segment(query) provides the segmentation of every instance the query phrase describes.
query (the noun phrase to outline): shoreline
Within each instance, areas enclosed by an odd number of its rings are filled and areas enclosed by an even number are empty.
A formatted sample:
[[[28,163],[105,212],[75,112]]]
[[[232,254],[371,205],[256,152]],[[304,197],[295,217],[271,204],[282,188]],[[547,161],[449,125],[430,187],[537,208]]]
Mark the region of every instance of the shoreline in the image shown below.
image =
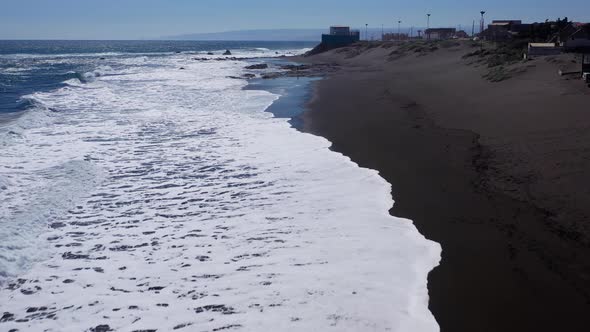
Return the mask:
[[[264,79],[264,73],[255,78],[247,79],[248,84],[242,89],[249,90],[261,90],[276,94],[279,96],[265,111],[271,113],[276,118],[283,118],[288,119],[291,129],[304,134],[310,134],[327,141],[332,146],[328,149],[342,158],[347,159],[358,168],[371,173],[392,188],[391,182],[377,169],[362,165],[345,153],[334,149],[334,143],[324,135],[310,131],[306,126],[308,122],[309,104],[319,97],[317,91],[321,83],[330,77],[334,64],[307,64],[298,57],[292,57],[288,59],[281,59],[277,62],[290,65],[310,67],[305,69],[305,74],[301,76],[292,76],[294,70],[289,68],[289,73]],[[385,214],[403,222],[399,225],[391,225],[395,227],[401,227],[400,230],[407,227],[418,233],[421,240],[434,245],[436,254],[432,253],[437,257],[426,270],[426,274],[423,279],[415,281],[419,284],[425,284],[424,288],[419,297],[414,299],[407,312],[416,321],[410,324],[403,321],[403,325],[410,325],[408,330],[414,330],[426,321],[434,320],[430,328],[438,330],[439,326],[435,316],[426,304],[429,300],[428,277],[432,270],[440,266],[441,261],[440,256],[441,252],[440,243],[425,237],[419,230],[413,221],[405,217],[390,213],[396,203],[391,191],[384,196],[390,201],[390,210]],[[276,65],[276,60],[263,59],[263,63]],[[408,267],[409,271],[421,270],[424,268]],[[420,318],[414,317],[418,314],[425,316]],[[412,263],[420,266],[419,260]],[[363,179],[370,182],[369,178]],[[426,251],[432,252],[432,248]],[[393,262],[395,258],[391,256]],[[406,271],[397,271],[402,273]]]
[[[429,274],[430,308],[443,331],[526,331],[582,330],[590,324],[586,314],[590,308],[588,283],[584,273],[590,267],[583,257],[589,257],[585,225],[574,227],[578,223],[566,221],[577,213],[584,219],[584,214],[552,198],[562,190],[570,190],[572,196],[583,188],[584,164],[578,165],[580,174],[572,178],[566,188],[558,186],[555,179],[537,171],[533,162],[543,163],[541,170],[557,172],[563,177],[572,177],[559,167],[550,168],[545,151],[530,153],[530,145],[536,148],[550,137],[554,138],[551,147],[558,152],[573,144],[569,134],[555,138],[555,130],[568,128],[569,122],[561,120],[551,107],[558,102],[550,100],[567,88],[569,94],[565,104],[574,109],[567,114],[579,122],[583,115],[576,111],[587,96],[570,82],[553,82],[557,87],[521,86],[532,80],[554,80],[548,73],[554,69],[540,60],[527,65],[536,67],[523,71],[521,76],[501,83],[491,83],[482,78],[485,69],[467,64],[460,57],[464,49],[452,48],[417,56],[401,54],[386,48],[361,49],[357,46],[300,59],[304,63],[338,63],[343,68],[315,84],[314,94],[304,115],[304,131],[324,137],[333,142],[332,150],[345,154],[362,167],[376,169],[391,185],[395,205],[390,211],[393,216],[411,219],[425,237],[441,244],[443,251],[441,264]],[[560,154],[564,162],[581,163],[579,156],[588,157],[583,142],[574,147],[577,154]],[[489,110],[498,103],[507,109],[521,107],[517,112],[494,114]],[[491,91],[489,99],[477,100],[482,91]],[[512,123],[516,131],[501,127],[502,122]],[[507,96],[500,102],[494,102],[498,96]],[[461,94],[472,92],[471,99]],[[583,210],[583,204],[574,207]]]
[[[213,68],[195,63],[177,71],[172,81],[167,67],[151,72],[150,85],[145,86],[144,72],[130,74],[124,81],[103,81],[115,98],[89,94],[85,89],[65,89],[43,99],[48,110],[67,98],[74,106],[55,116],[53,137],[38,129],[26,133],[35,153],[26,153],[28,146],[18,146],[12,151],[17,158],[43,156],[46,141],[56,148],[85,141],[89,144],[83,160],[74,160],[73,168],[91,173],[86,178],[66,167],[51,167],[53,175],[82,180],[62,190],[77,197],[52,213],[51,233],[43,234],[53,253],[1,290],[6,300],[0,304],[2,326],[8,329],[56,329],[65,326],[80,330],[174,330],[192,326],[209,330],[277,328],[287,330],[358,331],[370,330],[437,331],[439,327],[427,306],[426,275],[440,260],[440,246],[424,238],[410,222],[389,216],[391,186],[373,170],[363,169],[344,155],[328,151],[331,144],[324,138],[295,131],[284,118],[278,119],[263,111],[278,97],[261,91],[243,91],[244,84],[229,79],[242,71],[241,63]],[[126,94],[145,101],[133,112],[127,112],[127,105],[119,102]],[[211,82],[210,86],[195,80],[195,76]],[[51,181],[45,187],[51,195],[54,186]],[[128,121],[120,122],[120,114],[126,114]],[[85,297],[71,296],[84,291]],[[73,158],[82,159],[77,150]],[[119,144],[122,135],[127,144]],[[151,93],[158,86],[163,90]]]

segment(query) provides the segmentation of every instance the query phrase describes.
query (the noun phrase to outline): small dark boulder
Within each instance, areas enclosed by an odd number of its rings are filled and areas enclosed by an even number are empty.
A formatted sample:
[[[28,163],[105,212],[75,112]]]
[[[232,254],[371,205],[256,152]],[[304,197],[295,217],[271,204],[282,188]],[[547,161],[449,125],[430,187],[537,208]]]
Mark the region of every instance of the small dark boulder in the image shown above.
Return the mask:
[[[256,77],[256,75],[254,74],[246,73],[248,74],[244,74],[243,77],[247,79],[251,79]]]
[[[207,55],[214,55],[214,53],[212,52],[207,52]]]
[[[224,55],[232,55],[231,51],[230,50],[226,50],[223,54]]]
[[[183,67],[178,68],[181,70],[185,70],[185,68]]]
[[[278,72],[274,72],[272,73],[268,73],[261,76],[264,79],[274,79],[280,77],[282,74]]]
[[[109,325],[103,324],[104,325],[99,325],[95,327],[90,329],[91,332],[106,332],[113,331],[110,327]]]
[[[15,317],[14,314],[13,314],[9,312],[4,312],[2,316],[0,318],[0,322],[8,322],[14,320]]]
[[[256,69],[267,69],[268,67],[268,65],[263,63],[264,64],[256,64],[244,67],[246,68],[244,69],[251,69],[249,70]]]

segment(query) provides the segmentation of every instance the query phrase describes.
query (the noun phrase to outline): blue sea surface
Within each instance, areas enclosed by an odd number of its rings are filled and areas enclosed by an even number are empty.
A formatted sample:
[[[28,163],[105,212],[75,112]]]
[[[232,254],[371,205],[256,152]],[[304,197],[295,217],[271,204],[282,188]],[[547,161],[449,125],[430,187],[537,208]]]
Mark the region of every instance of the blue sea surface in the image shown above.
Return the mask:
[[[172,55],[178,53],[199,55],[208,52],[215,52],[219,53],[227,49],[234,52],[247,51],[274,51],[312,47],[315,43],[305,42],[277,42],[257,41],[251,42],[237,41],[233,42],[223,41],[26,41],[0,40],[0,122],[4,119],[14,117],[31,106],[30,101],[21,97],[36,92],[47,91],[63,87],[65,81],[75,78],[83,80],[82,74],[93,70],[98,66],[110,66],[116,69],[117,62],[112,60],[124,57],[135,57],[139,55],[149,57]]]

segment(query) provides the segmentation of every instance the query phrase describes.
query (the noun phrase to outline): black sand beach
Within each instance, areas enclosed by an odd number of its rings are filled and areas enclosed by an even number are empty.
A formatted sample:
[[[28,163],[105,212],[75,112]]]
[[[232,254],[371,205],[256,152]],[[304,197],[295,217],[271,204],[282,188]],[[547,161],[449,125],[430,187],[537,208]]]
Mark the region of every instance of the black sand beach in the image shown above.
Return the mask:
[[[430,308],[444,331],[586,331],[590,325],[590,165],[590,90],[578,80],[557,76],[557,69],[576,66],[575,59],[568,55],[511,64],[501,69],[508,73],[499,83],[485,77],[492,69],[463,55],[473,51],[472,45],[439,45],[434,49],[406,52],[391,44],[373,44],[335,50],[299,60],[304,62],[339,64],[343,69],[316,84],[315,95],[303,117],[305,130],[333,141],[333,150],[344,153],[362,166],[378,170],[392,185],[395,205],[391,211],[393,215],[412,219],[421,233],[443,246],[442,264],[429,275]]]

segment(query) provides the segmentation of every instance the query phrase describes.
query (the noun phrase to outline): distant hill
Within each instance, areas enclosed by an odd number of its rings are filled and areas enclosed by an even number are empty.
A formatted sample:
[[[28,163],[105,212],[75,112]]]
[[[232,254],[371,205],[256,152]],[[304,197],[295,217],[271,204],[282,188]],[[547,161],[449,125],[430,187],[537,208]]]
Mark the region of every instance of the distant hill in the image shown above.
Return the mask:
[[[209,33],[198,33],[164,37],[160,39],[173,40],[221,40],[244,41],[321,41],[321,33],[326,33],[327,29],[284,29],[262,30],[248,30],[232,31]]]

